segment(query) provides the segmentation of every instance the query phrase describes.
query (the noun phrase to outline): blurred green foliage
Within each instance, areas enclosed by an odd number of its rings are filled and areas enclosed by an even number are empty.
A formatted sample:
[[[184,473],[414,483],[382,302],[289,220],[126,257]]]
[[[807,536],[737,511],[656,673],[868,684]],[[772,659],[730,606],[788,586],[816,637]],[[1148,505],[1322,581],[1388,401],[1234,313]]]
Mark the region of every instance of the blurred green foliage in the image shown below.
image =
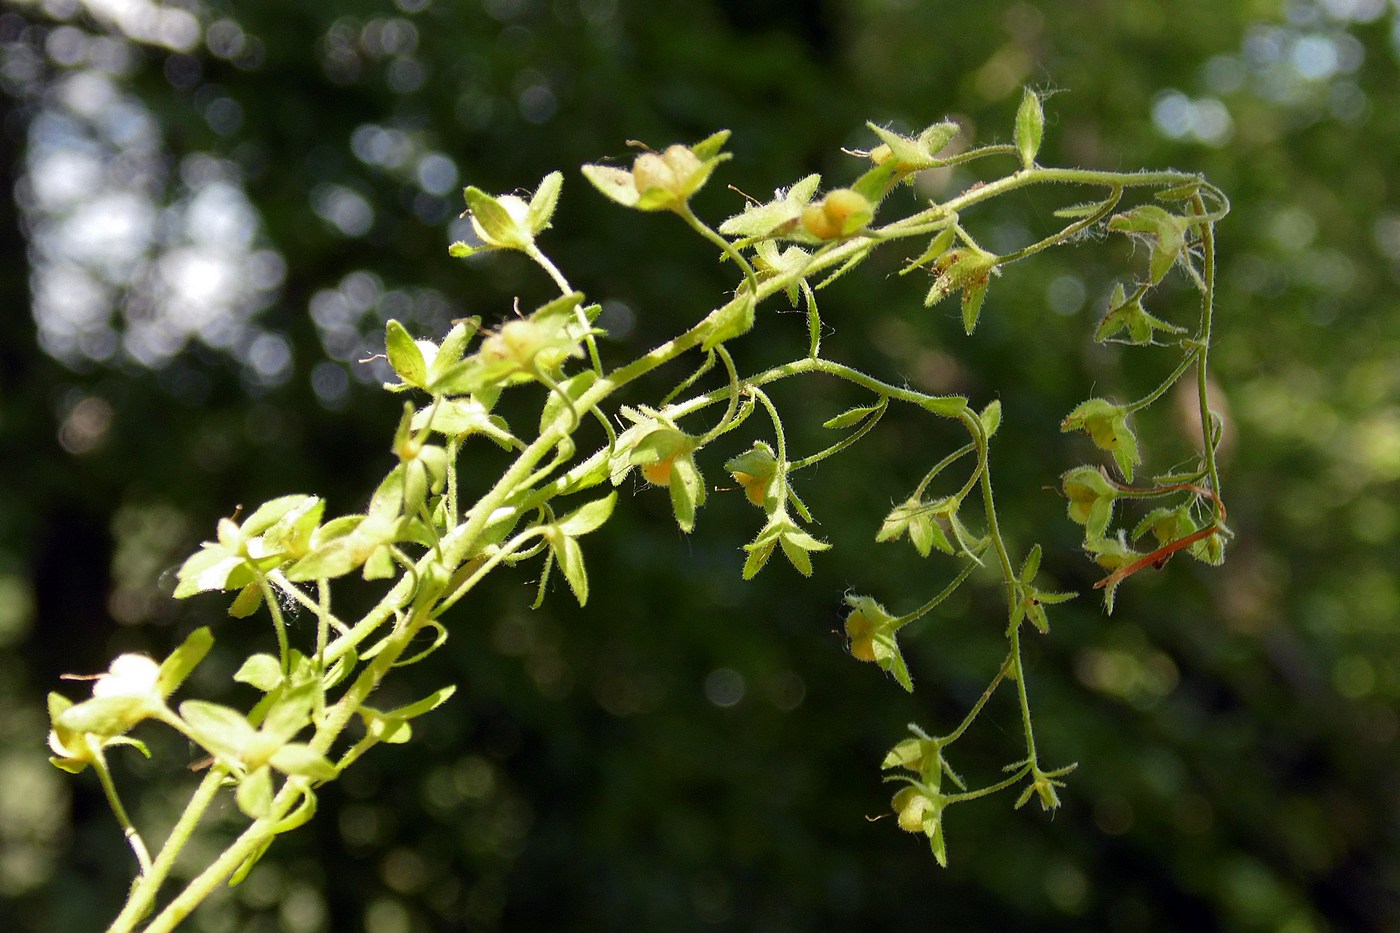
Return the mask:
[[[170,602],[170,569],[238,503],[313,491],[345,511],[357,507],[386,465],[396,405],[367,364],[391,315],[430,336],[469,312],[497,321],[550,292],[523,260],[450,261],[460,186],[507,192],[563,167],[568,175],[549,251],[584,292],[604,297],[619,356],[670,334],[729,284],[707,247],[666,222],[621,211],[586,189],[573,165],[733,129],[723,181],[759,198],[811,171],[848,179],[866,118],[911,131],[947,115],[1005,142],[1025,82],[1048,97],[1043,163],[1201,170],[1235,202],[1222,227],[1216,370],[1228,431],[1224,482],[1236,541],[1225,569],[1174,564],[1123,589],[1111,620],[1087,597],[1058,608],[1052,633],[1027,649],[1042,745],[1055,760],[1078,761],[1056,819],[991,800],[953,812],[948,870],[890,824],[877,762],[909,722],[956,722],[1001,656],[996,593],[962,592],[909,642],[913,698],[845,655],[838,622],[844,589],[899,595],[922,566],[869,543],[883,514],[926,464],[908,451],[940,440],[892,416],[855,454],[824,464],[802,487],[836,546],[808,582],[780,567],[749,586],[737,579],[754,516],[740,493],[715,494],[691,537],[677,535],[663,496],[628,496],[591,563],[594,599],[579,613],[561,590],[532,613],[529,578],[505,575],[482,603],[457,611],[450,645],[423,668],[424,683],[460,682],[452,702],[418,724],[412,746],[379,749],[325,796],[319,817],[189,925],[198,930],[854,929],[1376,930],[1400,928],[1400,836],[1394,775],[1400,767],[1400,547],[1400,190],[1400,12],[1380,0],[998,3],[553,0],[98,3],[29,0],[0,12],[0,182],[8,193],[0,233],[0,646],[0,926],[7,930],[95,930],[121,902],[132,861],[94,783],[65,777],[45,762],[43,697],[65,672],[99,672],[119,650],[166,651],[197,624],[214,624],[221,648],[197,675],[202,695],[241,700],[228,681],[243,638],[262,636],[211,601]],[[1128,398],[1156,377],[1090,342],[1115,274],[1089,244],[1012,268],[991,293],[975,338],[965,338],[955,307],[922,308],[918,289],[872,265],[825,297],[832,354],[919,386],[1003,403],[998,494],[1022,548],[1041,535],[1047,578],[1085,592],[1096,576],[1049,485],[1085,451],[1053,427],[1090,384]],[[156,762],[122,759],[135,819],[159,828],[193,775],[164,784],[186,748],[156,741]],[[989,243],[1012,242],[1049,210],[1030,198],[982,230]],[[993,775],[1010,743],[992,729],[964,749],[959,771]],[[739,196],[713,183],[696,205],[718,221]],[[854,399],[809,394],[813,426]],[[753,368],[781,347],[743,347]],[[989,715],[1014,733],[1016,711],[993,707]],[[806,342],[798,315],[782,339]]]

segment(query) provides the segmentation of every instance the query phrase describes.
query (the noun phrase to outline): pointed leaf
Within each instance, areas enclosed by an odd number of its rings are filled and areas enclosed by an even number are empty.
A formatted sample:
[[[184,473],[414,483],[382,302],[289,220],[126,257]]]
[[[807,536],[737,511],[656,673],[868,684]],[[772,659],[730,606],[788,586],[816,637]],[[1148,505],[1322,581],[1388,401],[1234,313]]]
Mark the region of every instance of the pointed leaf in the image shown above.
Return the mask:
[[[588,578],[581,548],[575,538],[563,536],[559,543],[552,545],[560,568],[564,575],[580,606],[586,605],[589,592]]]
[[[626,207],[637,207],[640,196],[630,171],[609,166],[591,164],[582,166],[581,170],[587,179],[605,196]]]
[[[852,426],[864,420],[871,414],[882,410],[887,407],[887,401],[882,398],[880,402],[869,406],[854,407],[824,422],[822,426],[828,429],[841,429]]]
[[[271,810],[273,799],[273,790],[270,769],[264,765],[245,776],[239,784],[236,794],[236,799],[240,810],[249,817],[256,820],[266,816]]]
[[[602,525],[610,518],[616,502],[617,495],[614,491],[603,498],[589,503],[570,513],[557,523],[558,528],[567,536],[576,537],[589,533]]]
[[[405,384],[421,388],[426,384],[428,369],[422,350],[402,325],[396,319],[390,319],[386,325],[386,352],[391,366]]]
[[[304,776],[319,781],[329,781],[336,777],[337,772],[332,763],[303,743],[288,743],[273,753],[269,761],[271,765],[284,773]]]
[[[555,171],[546,175],[530,200],[527,218],[531,231],[537,234],[551,226],[551,222],[562,186],[563,176],[561,172]]]
[[[999,400],[992,400],[979,415],[985,437],[989,439],[995,435],[1001,422],[1002,414],[1002,407]]]
[[[485,241],[491,245],[506,248],[520,249],[530,244],[531,240],[527,232],[522,230],[517,220],[500,200],[475,187],[467,187],[464,193],[474,224]]]
[[[284,677],[281,665],[277,658],[265,653],[258,653],[248,657],[233,676],[234,681],[248,684],[265,693],[269,693],[282,684]]]
[[[214,644],[214,639],[209,627],[201,627],[193,631],[161,664],[156,681],[156,690],[163,696],[168,696],[180,686],[198,664],[202,661]]]
[[[703,479],[693,459],[688,456],[676,457],[672,465],[668,486],[675,516],[679,527],[685,533],[691,532],[694,526],[696,509],[702,505],[705,499],[705,488]]]
[[[1015,122],[1014,138],[1024,169],[1030,169],[1034,164],[1043,138],[1044,118],[1043,110],[1039,96],[1028,87],[1024,89],[1022,101],[1019,106]]]
[[[229,707],[205,701],[189,700],[179,706],[180,717],[185,720],[198,743],[217,756],[239,759],[256,735],[256,731],[242,714]]]

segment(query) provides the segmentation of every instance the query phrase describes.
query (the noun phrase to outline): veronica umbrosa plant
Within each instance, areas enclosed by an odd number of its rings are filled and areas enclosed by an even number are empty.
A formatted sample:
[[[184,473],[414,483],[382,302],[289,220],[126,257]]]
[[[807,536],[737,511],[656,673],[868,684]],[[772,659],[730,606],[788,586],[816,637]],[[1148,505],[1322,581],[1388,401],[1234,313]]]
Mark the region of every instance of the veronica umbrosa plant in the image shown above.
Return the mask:
[[[934,611],[980,567],[989,567],[1004,597],[1006,654],[963,719],[942,732],[915,727],[880,763],[899,786],[891,804],[901,828],[927,836],[937,862],[946,863],[943,814],[949,806],[1010,789],[1051,809],[1071,765],[1047,766],[1036,740],[1021,655],[1024,632],[1049,632],[1047,607],[1073,597],[1040,580],[1041,547],[1010,553],[994,496],[992,443],[1001,426],[1001,404],[915,391],[824,357],[818,292],[880,249],[905,251],[905,274],[924,277],[926,305],[958,299],[966,334],[973,335],[995,280],[1005,267],[1096,231],[1140,242],[1142,268],[1124,270],[1093,339],[1144,348],[1169,359],[1161,384],[1140,400],[1087,399],[1063,416],[1062,431],[1086,433],[1108,461],[1069,468],[1061,479],[1070,519],[1084,527],[1084,551],[1106,571],[1098,585],[1110,613],[1118,587],[1135,573],[1181,554],[1219,565],[1229,538],[1216,458],[1222,425],[1206,401],[1216,262],[1214,228],[1229,208],[1224,195],[1197,175],[1174,171],[1112,172],[1042,166],[1037,161],[1044,123],[1040,99],[1026,91],[1009,144],[949,149],[960,127],[943,121],[909,137],[872,124],[873,148],[853,153],[866,167],[842,187],[809,175],[711,227],[693,212],[690,200],[725,162],[727,133],[638,155],[629,168],[588,164],[582,173],[601,194],[628,209],[675,216],[731,262],[737,283],[705,316],[633,360],[604,360],[597,301],[578,292],[540,246],[563,186],[561,173],[547,175],[528,198],[465,189],[475,242],[453,244],[454,257],[490,250],[523,252],[554,281],[559,297],[493,325],[464,319],[438,341],[416,339],[394,320],[386,327],[386,356],[399,380],[384,387],[408,397],[391,443],[396,462],[359,513],[328,518],[321,497],[290,494],[218,523],[217,535],[181,566],[176,597],[225,592],[236,618],[266,612],[272,622],[271,650],[249,656],[233,677],[262,694],[248,711],[173,695],[214,643],[202,627],[161,663],[135,654],[118,657],[83,702],[50,695],[52,761],[68,771],[95,770],[139,863],[129,899],[110,929],[171,930],[219,885],[241,881],[275,839],[313,817],[318,790],[376,744],[409,741],[413,722],[451,697],[451,684],[397,709],[379,709],[369,702],[385,678],[442,646],[457,607],[498,567],[531,564],[539,568],[539,600],[556,572],[581,605],[590,595],[584,539],[606,527],[629,475],[666,491],[679,529],[692,533],[709,488],[701,468],[726,471],[757,510],[741,574],[751,579],[778,553],[804,576],[829,545],[813,531],[812,511],[796,489],[803,470],[857,446],[895,404],[961,425],[966,441],[933,454],[923,478],[877,523],[876,542],[908,542],[943,577],[915,610],[896,616],[869,594],[846,595],[850,656],[883,669],[906,691],[914,688],[899,642],[906,625]],[[174,729],[208,753],[208,770],[154,856],[123,807],[106,761],[111,748],[145,746],[129,732],[147,719]],[[1202,435],[1178,472],[1142,479],[1134,418],[1185,379],[1196,387]],[[981,784],[968,783],[949,765],[949,752],[1003,685],[1016,692],[1024,743],[1003,774]],[[780,381],[842,379],[867,395],[865,403],[825,418],[836,440],[818,451],[794,451],[769,388]],[[988,250],[973,236],[979,207],[1037,186],[1064,193],[1059,230],[1005,254]],[[169,899],[159,901],[179,855],[214,800],[229,791],[248,823],[242,833]],[[758,313],[775,300],[805,309],[810,340],[805,355],[753,373],[734,356],[745,334],[776,323]],[[985,169],[986,178],[942,202],[901,196],[920,172],[953,166]],[[383,598],[359,619],[337,615],[333,581],[353,574],[384,583]],[[616,395],[643,376],[672,365],[689,367],[675,389],[652,405],[620,406]],[[499,475],[472,486],[456,467],[465,445],[502,446],[512,458]],[[1186,277],[1198,297],[1190,314],[1156,308],[1156,287],[1172,274]],[[505,392],[531,397],[539,418],[510,424],[496,409]],[[314,637],[294,645],[283,616],[290,605],[314,618]],[[1141,518],[1125,514],[1131,502],[1148,504]],[[723,458],[737,437],[750,446]]]

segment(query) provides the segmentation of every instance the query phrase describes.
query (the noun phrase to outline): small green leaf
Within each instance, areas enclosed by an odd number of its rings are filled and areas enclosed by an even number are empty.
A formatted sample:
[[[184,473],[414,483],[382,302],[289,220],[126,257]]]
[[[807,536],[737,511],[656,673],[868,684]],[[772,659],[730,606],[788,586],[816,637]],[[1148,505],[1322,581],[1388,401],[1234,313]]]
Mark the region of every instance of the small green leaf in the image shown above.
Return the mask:
[[[922,267],[944,255],[951,249],[956,237],[955,224],[951,223],[932,238],[928,247],[922,254],[900,270],[899,274],[903,275]]]
[[[589,164],[581,167],[582,173],[602,194],[614,201],[628,207],[638,207],[640,196],[630,171],[610,166]]]
[[[282,684],[284,677],[281,665],[277,658],[265,653],[257,653],[248,657],[233,676],[234,681],[248,684],[265,693],[269,693]]]
[[[333,780],[337,773],[335,767],[323,756],[315,752],[305,743],[288,743],[273,753],[269,761],[273,767],[289,775],[300,775],[319,781]]]
[[[887,400],[882,398],[880,402],[869,406],[854,407],[824,422],[822,426],[828,429],[841,429],[853,426],[863,421],[873,413],[883,411],[887,406]]]
[[[455,685],[450,685],[433,692],[417,702],[400,707],[385,714],[385,715],[405,720],[416,718],[439,707],[454,695],[457,689]]]
[[[1033,166],[1042,142],[1044,123],[1043,109],[1039,96],[1027,86],[1023,93],[1023,97],[1018,109],[1015,122],[1014,139],[1024,168],[1029,169]]]
[[[563,177],[562,173],[555,171],[545,176],[529,202],[528,223],[532,233],[537,234],[550,227],[562,185]]]
[[[731,134],[731,130],[724,129],[716,132],[690,147],[695,156],[702,161],[709,160],[718,156]]]
[[[976,327],[989,284],[989,280],[982,280],[964,287],[961,304],[963,321],[966,334],[971,335]]]
[[[556,426],[560,422],[566,423],[576,422],[578,417],[577,410],[571,407],[571,403],[577,401],[597,380],[597,373],[591,369],[587,369],[566,380],[557,384],[557,391],[551,391],[542,408],[538,433],[542,434]]]
[[[668,485],[674,513],[679,527],[685,533],[691,532],[694,527],[696,510],[704,503],[706,493],[703,479],[692,457],[688,456],[677,456],[673,462]]]
[[[54,722],[57,726],[75,733],[91,733],[103,736],[114,736],[126,731],[146,717],[151,708],[147,697],[135,695],[115,695],[93,698],[72,706],[61,713]]]
[[[703,352],[708,352],[718,345],[748,332],[753,327],[755,320],[755,307],[753,294],[746,289],[733,299],[720,308],[712,312],[708,319],[713,322],[711,328],[705,337],[701,348]]]
[[[559,566],[564,575],[580,606],[586,605],[589,593],[589,583],[581,548],[576,539],[562,535],[558,542],[551,542]]]
[[[155,685],[157,692],[164,696],[168,696],[178,688],[195,668],[207,655],[215,642],[209,627],[201,627],[193,631],[161,664]]]
[[[421,348],[396,319],[390,319],[386,325],[386,352],[391,366],[405,384],[421,388],[425,386],[428,374],[428,367]]]
[[[229,616],[233,618],[246,618],[254,614],[262,604],[263,596],[261,586],[255,582],[243,587],[230,605],[227,611]]]
[[[242,714],[227,706],[199,700],[187,700],[179,706],[180,717],[185,720],[198,743],[216,756],[239,759],[246,747],[256,739],[256,731]]]
[[[1091,216],[1103,208],[1103,202],[1085,202],[1058,209],[1053,212],[1053,216],[1064,219],[1081,219]]]
[[[968,404],[967,397],[951,395],[930,397],[919,402],[920,406],[933,413],[942,417],[955,418],[960,417],[963,412],[967,410]]]
[[[500,200],[475,187],[467,187],[463,193],[472,217],[474,226],[485,243],[502,248],[522,249],[532,244],[532,238]]]
[[[177,573],[179,581],[173,595],[178,599],[187,597],[199,592],[218,590],[240,589],[255,580],[254,571],[246,559],[230,552],[223,545],[206,543],[201,550],[186,560]]]
[[[1002,419],[1002,407],[999,400],[992,400],[978,416],[981,423],[985,437],[989,439],[996,434]]]
[[[236,799],[240,810],[249,817],[256,820],[270,814],[273,801],[273,790],[270,769],[264,765],[245,776],[239,784],[236,794]]]
[[[239,527],[244,537],[251,537],[262,533],[280,521],[291,512],[304,508],[309,501],[315,501],[317,497],[301,494],[293,494],[275,498],[259,506]]]
[[[616,502],[616,492],[589,503],[568,514],[556,525],[565,536],[575,537],[590,533],[603,525],[610,517]]]

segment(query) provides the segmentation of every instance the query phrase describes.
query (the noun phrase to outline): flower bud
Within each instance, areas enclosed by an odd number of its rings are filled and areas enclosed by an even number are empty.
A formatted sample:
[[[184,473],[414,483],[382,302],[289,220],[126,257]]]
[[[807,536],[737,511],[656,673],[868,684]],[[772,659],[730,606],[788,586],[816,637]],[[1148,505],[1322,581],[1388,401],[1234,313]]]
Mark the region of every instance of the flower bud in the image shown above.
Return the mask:
[[[850,654],[861,661],[874,661],[876,657],[874,645],[875,624],[859,609],[855,609],[847,617],[843,626],[850,643]]]
[[[894,795],[891,805],[897,816],[899,826],[907,832],[923,832],[925,819],[932,807],[932,801],[918,788],[911,785],[902,789]]]
[[[870,200],[858,192],[848,188],[831,190],[820,203],[808,205],[802,213],[802,223],[805,230],[819,239],[830,240],[853,234],[867,225],[873,217],[874,211]]]

